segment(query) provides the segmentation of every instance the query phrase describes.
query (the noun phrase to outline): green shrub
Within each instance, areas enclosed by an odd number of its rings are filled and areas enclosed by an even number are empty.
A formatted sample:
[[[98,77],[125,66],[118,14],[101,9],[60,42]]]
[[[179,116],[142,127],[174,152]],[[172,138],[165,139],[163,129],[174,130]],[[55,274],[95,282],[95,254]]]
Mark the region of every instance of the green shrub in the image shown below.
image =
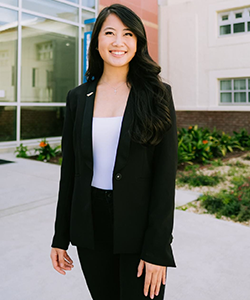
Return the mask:
[[[224,216],[229,217],[236,220],[241,222],[250,220],[250,177],[237,177],[232,180],[232,182],[235,185],[227,190],[221,190],[218,194],[214,195],[205,194],[198,198],[198,200],[201,200],[201,205],[206,208],[209,213],[216,213],[217,217]]]
[[[178,152],[178,159],[179,163],[194,161],[203,162],[209,161],[213,156],[210,148],[212,144],[210,140],[209,130],[200,128],[196,125],[197,126],[191,126],[187,129],[183,128],[178,131],[178,136],[179,140],[178,147],[179,145]]]
[[[240,133],[234,132],[234,136],[232,137],[224,132],[219,131],[215,129],[212,132],[208,129],[199,128],[196,124],[195,126],[190,126],[188,129],[182,128],[178,130],[178,163],[180,164],[187,163],[191,164],[195,161],[197,162],[208,163],[213,159],[219,157],[225,156],[228,152],[232,152],[236,149],[243,151],[246,147],[250,147],[250,135],[243,129]]]
[[[17,157],[27,158],[28,156],[27,152],[28,150],[27,146],[25,146],[21,143],[17,148],[16,146],[16,151],[15,149],[14,153],[17,153],[16,156]]]
[[[191,172],[187,173],[179,172],[177,178],[178,183],[185,184],[187,184],[194,187],[205,186],[214,186],[218,184],[223,178],[217,174],[213,174],[209,176],[207,175],[205,175],[200,172],[191,171],[193,172],[189,173]]]
[[[239,133],[234,131],[234,140],[238,141],[238,142],[241,146],[242,147],[246,148],[250,148],[250,134],[245,130],[247,129],[242,129]]]

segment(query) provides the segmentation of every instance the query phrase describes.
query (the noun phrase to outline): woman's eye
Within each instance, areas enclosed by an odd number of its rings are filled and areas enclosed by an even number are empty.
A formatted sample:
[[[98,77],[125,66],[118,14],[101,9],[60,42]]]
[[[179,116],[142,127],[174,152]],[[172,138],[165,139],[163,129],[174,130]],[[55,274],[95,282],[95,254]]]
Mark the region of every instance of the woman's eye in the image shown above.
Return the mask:
[[[108,31],[104,33],[106,34],[104,35],[112,35],[114,33],[110,31]]]
[[[134,33],[128,32],[124,35],[129,36],[131,36],[132,38],[133,34]]]

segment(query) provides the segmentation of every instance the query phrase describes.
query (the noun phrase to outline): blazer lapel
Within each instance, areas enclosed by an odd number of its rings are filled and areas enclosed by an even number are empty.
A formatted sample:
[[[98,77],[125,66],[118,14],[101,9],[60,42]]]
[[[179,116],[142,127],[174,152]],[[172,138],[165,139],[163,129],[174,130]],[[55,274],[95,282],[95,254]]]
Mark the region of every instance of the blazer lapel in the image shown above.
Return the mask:
[[[93,158],[92,137],[92,122],[94,105],[95,93],[96,95],[97,80],[96,80],[89,83],[86,93],[86,94],[82,96],[85,97],[85,107],[83,116],[82,129],[82,141],[81,141],[83,152],[83,156],[85,159],[86,163],[90,169],[93,169]]]
[[[114,169],[114,174],[119,171],[126,165],[129,154],[130,144],[130,137],[129,132],[132,120],[132,110],[133,94],[132,87],[128,98],[127,103],[124,114],[122,123],[119,141],[117,149],[117,151]]]

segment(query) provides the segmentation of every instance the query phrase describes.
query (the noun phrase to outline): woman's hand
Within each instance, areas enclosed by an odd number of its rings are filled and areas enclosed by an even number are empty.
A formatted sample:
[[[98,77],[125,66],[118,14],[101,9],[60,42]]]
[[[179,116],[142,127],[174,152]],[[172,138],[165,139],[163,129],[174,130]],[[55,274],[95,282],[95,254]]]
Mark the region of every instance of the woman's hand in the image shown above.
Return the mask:
[[[51,251],[51,255],[50,255],[54,269],[60,273],[61,274],[65,275],[67,273],[63,270],[71,270],[74,266],[73,267],[73,262],[72,260],[67,253],[66,250],[61,249],[57,248],[52,248]]]
[[[161,283],[165,285],[166,283],[166,267],[153,264],[147,262],[143,260],[140,260],[140,264],[139,262],[137,277],[139,277],[142,275],[144,266],[145,264],[145,269],[146,273],[145,276],[144,291],[144,295],[147,297],[149,289],[150,284],[151,285],[150,292],[150,298],[153,299],[155,294],[157,297],[160,291]]]

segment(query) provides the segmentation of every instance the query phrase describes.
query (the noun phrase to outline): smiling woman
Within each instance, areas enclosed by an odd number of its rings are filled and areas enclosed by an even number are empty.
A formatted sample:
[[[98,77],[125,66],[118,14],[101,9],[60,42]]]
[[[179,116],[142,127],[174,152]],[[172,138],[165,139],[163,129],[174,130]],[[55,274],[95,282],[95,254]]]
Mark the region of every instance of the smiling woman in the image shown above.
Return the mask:
[[[107,18],[103,24],[102,28],[99,34],[98,41],[98,48],[100,56],[103,60],[104,66],[107,65],[115,67],[121,67],[125,69],[124,71],[127,73],[129,68],[129,63],[135,55],[137,48],[137,39],[135,35],[131,30],[126,27],[116,15],[111,14]]]
[[[115,4],[103,9],[96,20],[89,49],[89,67],[86,73],[87,83],[77,87],[68,93],[62,144],[63,157],[54,237],[52,244],[51,257],[54,268],[61,274],[73,268],[73,262],[66,251],[70,242],[76,246],[81,265],[90,293],[94,300],[141,300],[147,297],[163,300],[165,288],[167,267],[176,267],[171,247],[173,223],[175,183],[177,164],[177,138],[175,112],[170,85],[163,83],[159,75],[161,68],[153,61],[148,52],[146,33],[141,20],[135,13],[125,6]]]

